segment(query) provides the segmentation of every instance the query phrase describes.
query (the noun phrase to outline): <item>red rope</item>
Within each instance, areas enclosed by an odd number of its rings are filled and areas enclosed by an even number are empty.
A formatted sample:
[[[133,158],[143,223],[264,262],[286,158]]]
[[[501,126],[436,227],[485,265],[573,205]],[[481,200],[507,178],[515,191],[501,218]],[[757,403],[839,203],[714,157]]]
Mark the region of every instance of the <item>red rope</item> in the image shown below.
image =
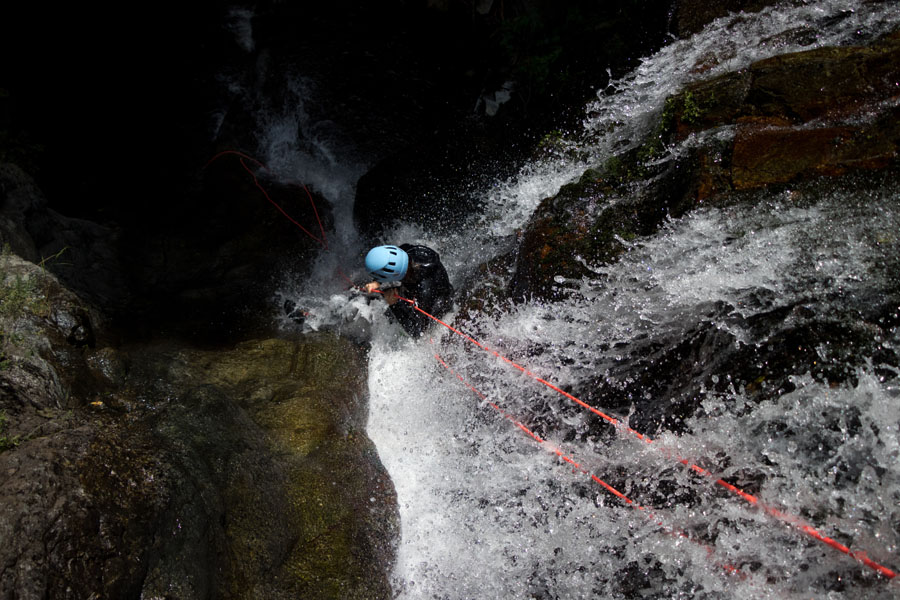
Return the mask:
[[[566,455],[560,448],[548,442],[522,423],[506,412],[495,403],[488,400],[486,396],[467,381],[447,363],[439,354],[433,355],[440,364],[458,379],[482,400],[486,402],[504,418],[510,421],[518,428],[538,443],[547,448],[563,461],[572,466],[573,470],[585,475],[630,507],[644,514],[667,533],[676,537],[680,537],[699,545],[705,549],[708,556],[712,556],[714,552],[713,548],[691,537],[687,533],[672,528],[666,525],[648,508],[635,502],[623,493],[596,475],[586,470],[570,456]],[[729,573],[745,578],[746,574],[742,573],[737,567],[729,564],[720,564],[720,566]]]
[[[264,171],[271,172],[264,164],[259,161],[240,152],[232,150],[226,150],[215,155],[204,165],[204,169],[208,167],[212,162],[225,155],[235,155],[239,157],[239,161],[241,165],[252,177],[255,185],[267,200],[281,212],[288,220],[299,228],[309,237],[321,245],[324,250],[328,250],[326,234],[315,203],[311,194],[306,185],[292,182],[295,185],[302,187],[305,191],[309,200],[319,227],[321,237],[318,237],[312,233],[305,227],[288,214],[283,207],[273,200],[260,182],[255,172],[249,168],[245,161],[251,161]]]
[[[753,505],[759,507],[766,513],[797,528],[812,537],[844,553],[891,580],[897,575],[894,571],[868,558],[865,552],[853,550],[818,531],[798,518],[792,516],[762,502],[758,498],[725,481],[699,466],[683,458],[676,458],[679,462],[685,465],[691,470],[714,480],[715,483]],[[653,443],[652,439],[631,428],[619,420],[586,403],[555,385],[536,375],[521,365],[511,360],[423,310],[414,301],[400,297],[398,298],[410,303],[415,309],[481,349],[492,354],[538,382],[550,388],[620,429],[647,443]],[[306,192],[319,226],[321,237],[317,237],[292,217],[277,203],[272,199],[260,182],[255,172],[250,169],[245,161],[251,161],[264,170],[271,172],[263,163],[238,151],[228,150],[214,155],[203,168],[208,167],[212,162],[225,155],[237,155],[242,166],[253,178],[254,183],[268,201],[278,209],[283,215],[312,239],[321,244],[324,250],[328,250],[326,234],[315,203],[309,190],[305,184],[299,184]],[[631,501],[603,481],[590,476],[614,494],[623,498],[631,506]],[[533,433],[517,422],[519,426],[542,444],[544,442]],[[563,459],[576,464],[560,453]],[[341,270],[341,275],[349,281]]]
[[[678,461],[697,473],[713,479],[715,483],[751,504],[760,508],[767,514],[798,529],[804,533],[847,555],[889,579],[893,579],[896,575],[895,571],[871,559],[862,551],[855,551],[818,531],[800,519],[762,502],[757,496],[750,494],[714,475],[705,469],[683,458],[675,457]],[[412,300],[400,297],[400,299],[410,303],[415,309],[481,349],[503,360],[538,382],[552,389],[614,425],[619,430],[623,430],[647,443],[653,443],[652,439],[632,429],[617,419],[602,412],[536,375],[524,367],[482,344],[473,338],[423,310]]]

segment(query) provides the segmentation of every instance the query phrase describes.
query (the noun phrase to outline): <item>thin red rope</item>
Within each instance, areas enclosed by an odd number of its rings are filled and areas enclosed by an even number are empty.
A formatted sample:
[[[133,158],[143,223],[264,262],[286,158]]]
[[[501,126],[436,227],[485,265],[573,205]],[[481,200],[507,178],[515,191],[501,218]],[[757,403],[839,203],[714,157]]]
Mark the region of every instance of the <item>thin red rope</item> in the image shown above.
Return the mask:
[[[452,374],[456,376],[462,383],[482,400],[486,402],[504,418],[510,421],[518,428],[539,444],[547,448],[563,461],[572,466],[573,470],[585,475],[630,507],[644,514],[667,533],[674,536],[686,539],[704,548],[710,557],[715,553],[713,548],[691,537],[686,533],[668,526],[650,509],[635,502],[626,495],[596,475],[586,470],[570,456],[566,454],[557,446],[548,442],[493,402],[489,400],[483,393],[467,381],[446,362],[437,352],[434,356],[439,363]],[[717,563],[727,572],[745,579],[746,575],[733,565]]]
[[[699,466],[681,457],[675,457],[678,461],[697,473],[713,479],[715,483],[751,504],[760,508],[767,514],[798,529],[808,535],[847,555],[889,579],[893,579],[896,575],[895,571],[869,558],[865,552],[853,550],[820,532],[800,519],[764,503],[757,497],[721,479]],[[623,430],[647,443],[654,442],[651,438],[640,433],[627,426],[619,420],[602,412],[536,375],[524,367],[482,344],[473,338],[423,310],[412,300],[400,297],[400,299],[410,303],[415,309],[481,349],[490,353],[516,368],[538,382],[552,389],[616,426],[617,430]]]
[[[766,513],[797,528],[808,535],[844,553],[891,580],[896,576],[896,572],[872,560],[862,551],[855,551],[818,531],[801,520],[762,502],[755,496],[744,491],[685,459],[678,457],[678,461],[697,473],[713,479],[715,483],[753,505],[759,507]],[[653,443],[652,439],[629,427],[619,420],[591,406],[555,385],[536,375],[521,365],[500,354],[420,308],[414,301],[399,296],[399,299],[410,303],[415,309],[483,350],[492,354],[538,382],[559,393],[585,409],[604,419],[619,429],[623,430],[647,443]],[[277,203],[270,196],[260,183],[257,176],[244,161],[248,160],[255,163],[264,170],[270,171],[263,163],[238,151],[228,150],[219,153],[210,159],[204,168],[220,157],[231,154],[239,156],[242,167],[253,177],[254,183],[268,201],[276,207],[282,214],[311,238],[321,244],[324,250],[328,250],[326,235],[314,201],[307,187],[302,185],[308,196],[318,223],[322,238],[317,237],[294,219]],[[596,480],[606,488],[606,484],[600,480]],[[613,493],[619,494],[613,489],[607,488]]]
[[[315,203],[310,192],[305,184],[292,183],[301,187],[305,190],[311,205],[321,233],[321,238],[313,234],[305,227],[288,214],[283,207],[273,200],[269,194],[260,182],[255,172],[249,168],[245,161],[251,161],[257,165],[264,171],[271,172],[264,164],[259,161],[240,152],[232,150],[226,150],[215,155],[205,164],[204,169],[208,167],[212,162],[225,155],[235,155],[239,157],[239,161],[241,165],[252,177],[255,185],[267,200],[281,212],[288,220],[299,228],[309,237],[321,245],[324,250],[328,250],[328,245],[323,224],[321,220]]]

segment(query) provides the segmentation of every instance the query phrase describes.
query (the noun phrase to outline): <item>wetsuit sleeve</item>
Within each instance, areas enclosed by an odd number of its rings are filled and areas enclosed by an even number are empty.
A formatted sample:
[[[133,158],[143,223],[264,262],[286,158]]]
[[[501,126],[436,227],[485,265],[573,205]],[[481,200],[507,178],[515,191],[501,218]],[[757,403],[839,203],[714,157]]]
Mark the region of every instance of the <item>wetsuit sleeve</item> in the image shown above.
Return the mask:
[[[401,300],[390,307],[391,313],[405,330],[413,337],[418,337],[423,334],[429,323],[430,319],[425,315],[416,310],[414,306],[405,301]]]

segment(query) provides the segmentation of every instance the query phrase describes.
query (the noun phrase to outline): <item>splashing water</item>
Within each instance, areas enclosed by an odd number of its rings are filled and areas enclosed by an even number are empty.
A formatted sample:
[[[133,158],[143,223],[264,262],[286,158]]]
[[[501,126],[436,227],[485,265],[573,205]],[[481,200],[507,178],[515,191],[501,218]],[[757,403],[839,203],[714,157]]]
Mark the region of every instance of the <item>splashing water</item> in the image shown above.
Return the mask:
[[[373,333],[370,368],[370,434],[397,487],[403,530],[394,582],[400,598],[480,598],[713,597],[718,598],[895,597],[896,589],[857,562],[690,473],[672,457],[688,457],[726,478],[752,469],[762,480],[755,494],[896,570],[900,523],[900,403],[896,375],[866,359],[842,366],[853,374],[836,385],[810,373],[797,373],[786,388],[762,401],[751,399],[745,386],[712,378],[683,434],[661,433],[652,445],[627,435],[601,436],[568,400],[437,326],[433,343],[400,341],[380,324]],[[859,189],[803,189],[805,201],[762,194],[753,208],[707,209],[668,224],[656,235],[632,247],[618,264],[595,269],[596,278],[579,282],[580,295],[564,304],[515,306],[497,318],[483,317],[475,324],[483,342],[564,389],[588,390],[600,377],[621,378],[628,347],[668,343],[708,316],[710,305],[725,306],[715,325],[736,344],[762,344],[750,322],[773,311],[795,307],[848,320],[874,298],[900,306],[896,273],[900,273],[897,194],[893,187],[874,185],[863,198]],[[666,96],[693,80],[744,67],[767,56],[826,45],[854,43],[896,26],[898,16],[885,4],[820,2],[721,19],[693,38],[672,43],[589,105],[584,130],[565,142],[581,152],[533,163],[489,192],[473,235],[425,240],[439,250],[455,276],[499,251],[543,199],[613,153],[637,144],[661,110]],[[655,507],[653,511],[630,508],[582,473],[582,469],[614,482]],[[486,397],[481,398],[435,360],[436,354]],[[504,417],[506,413],[548,441],[541,445]],[[551,442],[582,466],[574,470],[551,450]],[[895,327],[881,347],[896,351],[900,336]],[[638,399],[665,405],[665,396]],[[742,576],[729,575],[728,567],[739,567]],[[822,361],[835,359],[821,346]]]
[[[370,339],[370,435],[397,488],[402,527],[394,584],[399,598],[809,598],[895,598],[898,590],[859,563],[717,487],[677,462],[683,456],[721,477],[747,479],[758,497],[896,570],[900,528],[900,396],[896,368],[875,361],[878,351],[898,351],[900,332],[895,325],[866,356],[838,357],[825,341],[811,350],[843,376],[834,381],[813,370],[796,372],[762,398],[753,394],[776,367],[762,364],[763,382],[741,382],[709,367],[697,377],[696,410],[678,433],[646,429],[656,441],[644,444],[622,428],[602,430],[584,410],[503,361],[436,325],[427,341],[405,339],[383,316],[384,305],[331,290],[334,270],[361,262],[356,234],[347,225],[307,282],[285,281],[284,293],[312,309],[305,328],[331,327]],[[588,266],[596,276],[571,284],[580,292],[564,303],[516,305],[497,317],[482,316],[472,323],[481,341],[562,389],[588,393],[602,386],[618,405],[597,407],[637,428],[639,404],[667,407],[666,382],[655,381],[637,394],[633,382],[647,375],[634,369],[634,349],[668,347],[688,339],[702,323],[735,348],[765,346],[775,338],[760,335],[759,322],[782,310],[788,324],[813,314],[862,328],[866,307],[890,305],[900,314],[900,210],[893,186],[870,182],[866,187],[806,186],[780,196],[762,192],[751,206],[701,209],[633,245],[615,266]],[[439,251],[458,289],[470,268],[506,251],[541,200],[614,154],[635,146],[654,125],[666,99],[689,82],[746,67],[754,61],[787,52],[866,41],[898,26],[900,19],[891,3],[827,0],[782,6],[719,19],[691,39],[674,41],[604,91],[587,108],[582,130],[561,139],[557,155],[532,162],[511,179],[497,182],[481,198],[484,210],[466,231],[437,237],[400,223],[388,236],[399,242],[423,242]],[[280,172],[320,186],[339,212],[335,222],[348,224],[354,184],[363,166],[344,167],[335,157],[342,140],[327,124],[309,123],[299,100],[290,112],[269,111],[260,123],[267,162]],[[585,473],[609,482],[645,509],[620,501]],[[527,427],[547,442],[539,443],[521,428]],[[557,448],[580,467],[561,460]],[[300,85],[298,100],[312,92]]]
[[[671,457],[710,462],[718,476],[729,477],[750,466],[767,477],[759,496],[793,515],[812,515],[832,533],[889,565],[896,560],[900,498],[900,387],[867,364],[856,367],[855,382],[834,386],[803,373],[793,378],[794,390],[756,405],[736,386],[725,394],[707,393],[702,402],[702,416],[691,420],[688,435],[662,434],[651,447],[623,434],[610,441],[585,434],[585,420],[558,397],[487,353],[478,353],[449,334],[438,332],[435,344],[398,343],[376,337],[370,367],[371,413],[369,430],[397,486],[404,526],[396,580],[404,598],[545,597],[587,598],[647,593],[652,597],[801,597],[810,590],[830,590],[834,597],[855,597],[854,585],[863,585],[868,598],[891,597],[893,591],[851,559],[750,508],[739,499],[718,494],[710,481],[697,481]],[[686,320],[703,318],[710,302],[728,303],[742,319],[721,324],[739,340],[754,343],[753,332],[740,329],[754,317],[804,298],[806,308],[821,314],[843,309],[851,298],[869,298],[888,293],[900,311],[897,288],[900,212],[895,191],[889,188],[850,204],[847,189],[829,190],[812,208],[786,208],[774,201],[750,208],[708,209],[679,220],[583,285],[581,301],[560,305],[522,305],[479,327],[488,344],[502,353],[522,358],[536,374],[561,386],[574,386],[613,367],[619,358],[608,351],[648,336],[657,341],[678,335]],[[666,484],[678,488],[653,518],[627,507],[536,444],[442,368],[431,356],[436,353],[503,410],[524,422],[601,477],[626,472],[625,489]],[[717,565],[737,564],[752,575],[743,580],[727,576]],[[678,531],[715,542],[713,550],[680,538]],[[747,302],[750,291],[773,298],[774,306]],[[882,346],[897,350],[900,335],[896,328]]]

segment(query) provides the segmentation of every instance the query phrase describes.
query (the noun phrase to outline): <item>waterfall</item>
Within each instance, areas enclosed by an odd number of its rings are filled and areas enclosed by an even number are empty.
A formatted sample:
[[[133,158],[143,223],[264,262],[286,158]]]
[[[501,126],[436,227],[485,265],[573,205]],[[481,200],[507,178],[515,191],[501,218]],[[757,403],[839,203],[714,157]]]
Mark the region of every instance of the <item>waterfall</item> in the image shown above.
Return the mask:
[[[565,302],[510,305],[498,315],[480,315],[468,324],[486,347],[521,364],[528,373],[437,325],[423,341],[410,340],[383,317],[384,305],[348,295],[334,282],[337,268],[359,281],[362,249],[349,223],[354,184],[366,165],[344,165],[336,157],[343,140],[327,123],[310,123],[302,105],[316,91],[299,78],[291,111],[263,110],[259,125],[266,162],[284,176],[313,184],[335,205],[338,241],[303,281],[286,272],[281,292],[310,308],[306,328],[330,327],[370,341],[368,431],[397,488],[402,529],[393,581],[399,599],[535,598],[891,598],[897,590],[856,561],[715,485],[716,476],[743,481],[762,500],[896,569],[900,526],[900,395],[895,372],[873,360],[879,349],[897,351],[900,337],[897,327],[864,357],[837,357],[826,341],[801,351],[817,353],[823,365],[842,371],[842,383],[832,384],[819,373],[799,372],[761,399],[750,395],[778,365],[750,365],[761,374],[758,381],[738,382],[704,364],[723,360],[722,345],[754,347],[774,338],[770,315],[779,313],[787,324],[818,318],[845,332],[866,326],[859,316],[875,305],[899,307],[897,276],[900,271],[900,208],[895,187],[877,180],[810,183],[785,192],[760,191],[754,201],[738,206],[700,209],[665,224],[656,235],[629,242],[629,249],[615,265],[587,265],[593,276],[572,283],[580,292]],[[786,3],[757,13],[724,16],[690,39],[675,40],[598,94],[586,108],[582,128],[561,138],[556,152],[525,165],[516,176],[494,182],[478,200],[484,210],[459,232],[435,235],[403,222],[386,234],[386,242],[424,243],[439,251],[458,290],[466,285],[474,267],[508,251],[540,201],[615,154],[633,147],[655,126],[667,97],[692,82],[743,68],[760,59],[813,48],[866,42],[898,26],[900,17],[892,3],[855,0]],[[638,400],[664,415],[676,401],[665,392],[679,383],[654,379],[654,357],[699,338],[716,342],[689,368],[699,388],[698,409],[677,432],[654,428],[654,421],[632,411]],[[588,403],[654,438],[648,445],[623,428],[601,428],[597,417],[538,380],[587,395]],[[632,506],[609,492],[591,474],[637,500]],[[712,478],[695,475],[679,461],[682,457],[714,474]]]
[[[793,375],[789,386],[761,402],[751,402],[746,388],[712,375],[686,432],[647,431],[656,441],[648,445],[625,433],[600,435],[585,411],[507,363],[437,326],[427,341],[404,340],[371,306],[360,300],[339,310],[371,323],[369,432],[397,488],[403,530],[394,580],[399,598],[490,598],[707,597],[722,598],[891,597],[897,592],[854,560],[717,488],[709,479],[695,477],[672,457],[687,457],[722,477],[755,472],[761,479],[759,497],[897,568],[900,424],[897,382],[863,360],[844,384],[830,385],[810,373]],[[652,238],[635,241],[618,264],[592,268],[596,276],[578,283],[581,294],[566,303],[516,305],[497,316],[482,315],[476,323],[481,342],[560,388],[585,390],[608,379],[622,380],[647,375],[622,371],[622,348],[674,346],[702,324],[737,344],[758,344],[754,321],[778,310],[824,315],[847,324],[873,299],[896,303],[900,220],[896,189],[875,182],[865,187],[819,183],[794,190],[804,201],[762,192],[751,207],[704,209],[667,224]],[[423,242],[439,250],[457,284],[477,265],[508,249],[510,236],[527,221],[538,202],[612,154],[639,143],[661,111],[665,98],[691,81],[738,69],[769,55],[867,40],[900,23],[889,4],[827,1],[795,4],[719,19],[693,38],[674,41],[599,95],[587,109],[582,131],[571,133],[562,143],[574,151],[528,164],[516,177],[496,183],[482,200],[486,208],[467,230],[437,238],[403,223],[389,237],[397,242]],[[634,510],[580,471],[613,478],[627,492],[658,499],[656,510]],[[665,382],[656,382],[646,400],[666,411]],[[615,418],[629,420],[629,398],[619,398]],[[900,338],[895,327],[882,346],[896,350]],[[548,442],[540,445],[510,419],[530,428]],[[579,462],[579,470],[559,459],[552,446]],[[837,361],[825,345],[815,348],[824,361]],[[742,577],[727,574],[730,564],[741,565]],[[447,372],[435,354],[455,370]]]

